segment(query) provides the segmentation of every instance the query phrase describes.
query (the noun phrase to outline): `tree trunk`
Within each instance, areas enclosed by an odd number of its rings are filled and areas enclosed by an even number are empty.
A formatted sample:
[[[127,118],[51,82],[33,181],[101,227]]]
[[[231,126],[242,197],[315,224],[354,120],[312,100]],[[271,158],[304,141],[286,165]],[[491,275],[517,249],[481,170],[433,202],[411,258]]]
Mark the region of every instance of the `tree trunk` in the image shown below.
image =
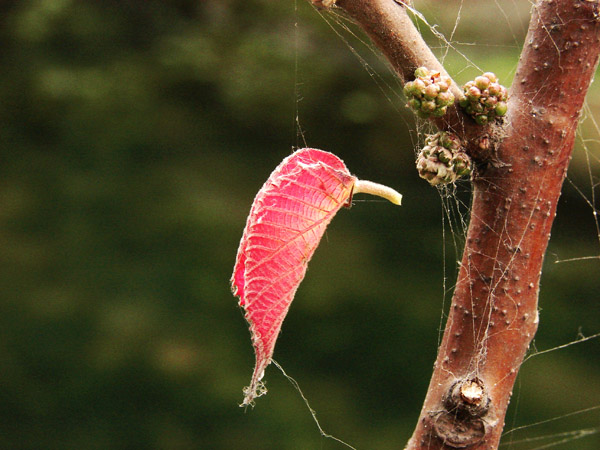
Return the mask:
[[[538,293],[542,265],[560,192],[574,145],[577,125],[587,90],[597,67],[600,50],[600,0],[538,0],[533,7],[528,33],[510,93],[508,113],[504,119],[486,127],[479,126],[455,107],[446,118],[435,120],[439,128],[456,132],[467,144],[467,149],[479,166],[473,177],[474,190],[470,224],[457,282],[444,334],[429,387],[416,429],[406,449],[497,449],[502,431],[506,411],[518,371],[538,324]],[[416,67],[423,66],[437,70],[443,70],[423,42],[406,14],[406,5],[398,0],[338,0],[336,4],[361,25],[390,61],[404,80],[410,80]]]

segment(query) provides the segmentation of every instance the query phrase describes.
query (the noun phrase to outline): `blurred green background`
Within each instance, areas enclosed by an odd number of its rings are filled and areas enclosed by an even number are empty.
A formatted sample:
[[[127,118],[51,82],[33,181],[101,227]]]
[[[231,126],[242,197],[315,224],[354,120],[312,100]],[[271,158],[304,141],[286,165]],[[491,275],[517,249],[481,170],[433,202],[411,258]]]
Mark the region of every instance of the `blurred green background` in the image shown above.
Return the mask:
[[[321,436],[299,394],[273,365],[265,372],[269,393],[251,410],[238,409],[254,363],[247,327],[228,284],[251,200],[274,167],[305,139],[308,145],[337,153],[355,175],[392,186],[404,194],[403,207],[358,198],[353,209],[339,212],[315,256],[277,343],[275,359],[297,380],[326,431],[361,449],[399,449],[409,437],[419,412],[434,361],[442,315],[449,302],[469,199],[467,183],[457,185],[456,192],[437,192],[418,177],[413,164],[419,136],[399,94],[400,86],[383,61],[341,25],[350,25],[332,14],[321,16],[304,0],[184,0],[162,1],[7,0],[0,3],[0,264],[0,449],[339,449],[342,445]],[[560,204],[542,282],[540,329],[534,346],[541,351],[599,331],[599,260],[554,263],[558,260],[600,254],[600,243],[589,201],[599,177],[599,133],[590,118],[600,119],[599,85],[593,86],[579,144]],[[592,341],[530,359],[524,366],[515,389],[506,429],[552,418],[554,422],[513,433],[505,441],[548,437],[502,448],[531,449],[559,440],[548,435],[600,427],[599,409],[564,418],[567,413],[600,405],[600,342]],[[479,72],[474,65],[494,71],[510,85],[528,21],[529,2],[459,1],[422,1],[415,4],[441,32],[451,37],[459,13],[450,51],[423,24],[419,25],[456,80],[463,83]],[[598,433],[555,448],[599,449]]]

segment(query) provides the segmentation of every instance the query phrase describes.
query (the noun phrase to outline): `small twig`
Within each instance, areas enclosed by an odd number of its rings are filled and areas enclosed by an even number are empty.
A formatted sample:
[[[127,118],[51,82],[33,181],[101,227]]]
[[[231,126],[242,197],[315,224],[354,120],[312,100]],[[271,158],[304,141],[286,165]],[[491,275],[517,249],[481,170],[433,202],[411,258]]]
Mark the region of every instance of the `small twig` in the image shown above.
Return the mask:
[[[452,81],[450,89],[456,100],[455,104],[448,107],[447,113],[442,117],[433,117],[429,119],[442,131],[451,131],[467,144],[466,150],[471,156],[481,154],[480,143],[480,137],[491,133],[491,127],[485,128],[480,127],[469,117],[463,111],[458,105],[458,101],[463,95],[462,90],[448,74],[443,66],[433,53],[414,24],[409,14],[410,6],[400,0],[311,0],[314,5],[323,8],[334,6],[346,12],[349,17],[361,26],[366,33],[382,52],[403,82],[411,81],[415,79],[414,71],[419,67],[423,67],[449,77]]]

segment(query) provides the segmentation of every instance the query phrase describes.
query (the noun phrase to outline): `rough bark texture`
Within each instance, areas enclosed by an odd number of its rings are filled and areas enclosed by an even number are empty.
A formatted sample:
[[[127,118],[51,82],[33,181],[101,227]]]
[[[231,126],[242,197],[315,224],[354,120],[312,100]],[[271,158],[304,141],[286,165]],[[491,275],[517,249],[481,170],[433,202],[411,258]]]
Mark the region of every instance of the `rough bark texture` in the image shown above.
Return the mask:
[[[407,446],[409,450],[466,448],[480,450],[497,449],[514,382],[526,351],[537,328],[539,283],[543,259],[563,182],[571,156],[579,117],[586,93],[597,66],[600,49],[600,0],[538,0],[533,7],[530,26],[510,95],[508,114],[503,122],[481,129],[455,109],[449,119],[435,123],[442,128],[458,130],[463,138],[469,140],[472,156],[480,159],[480,167],[473,180],[474,191],[470,225],[452,304],[427,395],[416,429]],[[402,2],[391,0],[338,0],[337,4],[361,25],[388,58],[404,80],[410,79],[415,67],[422,66],[443,71],[408,19]],[[475,154],[477,145],[487,137],[491,143],[491,163],[484,166],[481,159],[490,155]]]
[[[509,113],[504,127],[505,137],[498,147],[499,167],[491,167],[474,180],[474,193],[470,225],[456,288],[443,340],[419,423],[408,449],[459,448],[488,449],[497,447],[504,424],[504,418],[515,378],[538,323],[538,296],[543,257],[547,246],[559,196],[573,148],[579,116],[588,87],[596,68],[600,49],[599,2],[573,0],[565,1],[539,1],[533,11],[528,35],[510,94]],[[459,414],[443,406],[443,400],[455,382],[462,383],[475,378],[480,382],[489,402],[483,414]]]

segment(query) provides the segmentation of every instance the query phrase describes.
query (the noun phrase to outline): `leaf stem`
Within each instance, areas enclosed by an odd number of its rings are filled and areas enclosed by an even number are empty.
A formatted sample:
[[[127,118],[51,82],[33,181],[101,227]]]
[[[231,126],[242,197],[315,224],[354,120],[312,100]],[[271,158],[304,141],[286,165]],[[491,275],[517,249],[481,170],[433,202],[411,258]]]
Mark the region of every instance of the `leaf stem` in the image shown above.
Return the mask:
[[[361,193],[365,193],[377,196],[384,198],[393,203],[397,205],[401,205],[402,195],[393,189],[389,187],[380,184],[365,180],[357,180],[354,185],[353,194]]]

